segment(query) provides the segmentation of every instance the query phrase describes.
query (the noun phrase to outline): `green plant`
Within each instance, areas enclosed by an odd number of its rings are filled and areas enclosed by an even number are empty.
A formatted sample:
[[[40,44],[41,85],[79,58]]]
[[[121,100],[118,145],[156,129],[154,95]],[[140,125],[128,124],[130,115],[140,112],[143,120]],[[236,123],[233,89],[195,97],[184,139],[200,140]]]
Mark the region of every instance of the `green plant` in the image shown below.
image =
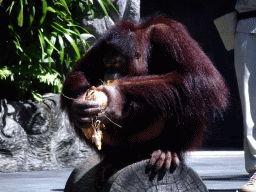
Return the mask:
[[[33,98],[37,100],[41,100],[41,94],[48,92],[60,93],[65,74],[70,71],[72,63],[80,58],[85,53],[88,46],[87,42],[82,38],[81,33],[89,33],[74,20],[74,14],[72,14],[75,5],[79,5],[81,12],[85,9],[89,10],[92,16],[96,10],[91,0],[4,0],[0,0],[0,4],[4,5],[4,12],[1,10],[4,15],[4,21],[2,29],[4,38],[0,39],[0,82],[11,85],[21,92],[22,98]],[[97,0],[105,14],[107,15],[108,5],[102,0]],[[113,6],[109,0],[106,1]]]

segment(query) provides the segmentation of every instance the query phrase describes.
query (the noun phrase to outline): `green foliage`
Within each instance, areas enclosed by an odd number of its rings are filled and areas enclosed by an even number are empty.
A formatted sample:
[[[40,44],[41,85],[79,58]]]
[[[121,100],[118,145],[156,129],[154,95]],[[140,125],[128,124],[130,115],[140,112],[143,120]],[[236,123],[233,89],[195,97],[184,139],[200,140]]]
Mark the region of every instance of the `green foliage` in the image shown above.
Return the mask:
[[[88,32],[80,26],[74,19],[80,13],[85,11],[91,14],[86,16],[93,16],[95,11],[102,11],[107,15],[108,5],[102,0],[97,0],[103,10],[95,10],[91,0],[0,0],[0,4],[4,4],[4,9],[0,9],[1,13],[3,23],[1,26],[2,34],[2,38],[0,41],[0,83],[7,83],[14,87],[18,90],[22,92],[24,97],[27,96],[40,101],[40,94],[48,92],[57,93],[61,91],[63,81],[66,73],[70,71],[73,63],[84,55],[88,46],[87,42],[82,38],[81,34]],[[112,6],[111,2],[107,0],[107,3]],[[75,6],[79,8],[80,12],[75,9]]]

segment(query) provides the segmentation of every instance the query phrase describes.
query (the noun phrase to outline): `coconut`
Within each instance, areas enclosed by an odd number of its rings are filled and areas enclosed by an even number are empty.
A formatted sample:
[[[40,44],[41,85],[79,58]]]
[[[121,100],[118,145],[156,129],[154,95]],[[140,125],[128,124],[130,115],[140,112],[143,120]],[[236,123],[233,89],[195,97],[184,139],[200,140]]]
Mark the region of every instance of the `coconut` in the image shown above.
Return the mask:
[[[103,135],[101,129],[106,127],[104,126],[106,125],[102,124],[99,120],[94,121],[96,122],[92,122],[92,127],[83,130],[83,131],[86,137],[94,143],[98,149],[99,150],[101,150],[102,143],[101,140],[103,139]],[[105,92],[97,90],[98,89],[90,89],[87,94],[86,94],[84,99],[87,101],[95,101],[99,103],[103,111],[107,106],[108,102],[108,98]]]
[[[85,97],[85,100],[90,101],[95,101],[99,103],[103,108],[104,110],[107,106],[108,102],[108,98],[105,92],[94,89],[91,89],[91,91],[90,89]]]

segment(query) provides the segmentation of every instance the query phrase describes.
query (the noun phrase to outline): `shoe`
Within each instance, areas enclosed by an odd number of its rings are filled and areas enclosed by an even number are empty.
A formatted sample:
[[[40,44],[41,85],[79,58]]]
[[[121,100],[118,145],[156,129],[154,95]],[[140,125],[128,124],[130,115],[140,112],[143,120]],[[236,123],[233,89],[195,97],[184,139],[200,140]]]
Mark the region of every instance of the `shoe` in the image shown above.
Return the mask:
[[[239,192],[256,192],[256,173],[254,173],[251,177],[248,183],[238,190],[236,191]]]

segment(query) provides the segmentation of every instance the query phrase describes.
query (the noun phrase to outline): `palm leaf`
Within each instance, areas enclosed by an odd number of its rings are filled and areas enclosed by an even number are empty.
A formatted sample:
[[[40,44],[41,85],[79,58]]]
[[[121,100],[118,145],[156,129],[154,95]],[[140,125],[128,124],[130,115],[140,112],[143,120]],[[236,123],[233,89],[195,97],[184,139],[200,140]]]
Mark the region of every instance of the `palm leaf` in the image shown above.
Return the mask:
[[[60,0],[60,3],[56,2],[55,4],[58,4],[64,7],[65,7],[66,11],[71,15],[71,13],[65,0]]]
[[[107,0],[107,1],[117,13],[119,12],[116,8],[112,3],[110,0]]]
[[[18,21],[18,24],[21,28],[23,25],[23,0],[20,0],[20,9],[18,15],[18,19],[17,17]]]
[[[77,60],[81,58],[80,54],[79,49],[75,41],[69,34],[65,33],[64,35],[66,38],[71,44],[73,48],[76,53],[76,58]]]
[[[63,39],[61,35],[58,35],[59,42],[60,46],[59,55],[60,53],[60,60],[61,64],[63,64],[64,58],[64,52],[65,48]]]
[[[45,55],[44,50],[45,42],[44,41],[44,37],[39,28],[38,33],[38,35],[41,47],[42,55],[42,62],[44,62],[44,53]]]
[[[42,16],[40,22],[41,26],[42,25],[45,19],[47,12],[47,4],[46,0],[41,0],[42,2]]]
[[[106,16],[109,17],[106,7],[104,4],[104,1],[102,0],[97,0],[101,7]]]

